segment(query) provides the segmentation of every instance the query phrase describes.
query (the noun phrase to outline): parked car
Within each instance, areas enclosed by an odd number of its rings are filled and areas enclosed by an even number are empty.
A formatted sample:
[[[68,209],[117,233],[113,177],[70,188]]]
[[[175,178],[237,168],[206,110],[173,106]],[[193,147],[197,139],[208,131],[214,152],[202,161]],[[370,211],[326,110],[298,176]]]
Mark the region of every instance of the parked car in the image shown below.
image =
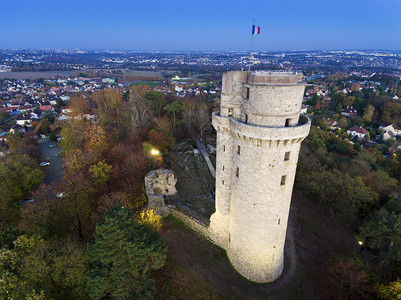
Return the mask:
[[[19,205],[23,205],[28,203],[33,202],[36,200],[34,199],[23,199],[18,202]]]
[[[41,162],[40,165],[42,167],[44,167],[50,165],[50,162]]]
[[[47,147],[52,148],[58,146],[55,144],[51,144]]]
[[[60,192],[59,193],[58,192],[56,196],[58,197],[56,198],[60,198],[64,197],[64,192]]]

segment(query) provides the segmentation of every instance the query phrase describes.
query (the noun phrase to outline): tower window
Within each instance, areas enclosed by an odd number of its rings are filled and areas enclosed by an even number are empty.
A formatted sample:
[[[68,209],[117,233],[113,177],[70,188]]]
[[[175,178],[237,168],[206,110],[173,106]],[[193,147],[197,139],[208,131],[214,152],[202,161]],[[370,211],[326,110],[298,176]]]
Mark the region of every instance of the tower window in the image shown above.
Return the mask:
[[[240,146],[238,144],[237,149],[237,153],[239,156],[240,152]]]
[[[225,152],[225,145],[223,145],[223,152]]]
[[[278,219],[278,225],[280,225],[280,219]]]
[[[237,166],[236,171],[236,176],[239,177],[239,168]]]
[[[245,123],[248,123],[248,116],[249,115],[245,114]]]
[[[222,169],[224,172],[225,167],[223,165]]]
[[[228,111],[228,116],[232,116],[233,114],[233,110],[231,107]]]
[[[245,99],[248,100],[249,100],[249,88],[246,87],[245,90]]]
[[[285,127],[289,127],[290,125],[290,123],[291,119],[289,118],[287,118],[285,122]]]
[[[289,161],[290,157],[290,152],[286,152],[285,154],[284,161]]]
[[[281,178],[281,186],[284,186],[286,181],[286,175],[283,175]]]
[[[222,185],[224,185],[224,180],[222,180]]]

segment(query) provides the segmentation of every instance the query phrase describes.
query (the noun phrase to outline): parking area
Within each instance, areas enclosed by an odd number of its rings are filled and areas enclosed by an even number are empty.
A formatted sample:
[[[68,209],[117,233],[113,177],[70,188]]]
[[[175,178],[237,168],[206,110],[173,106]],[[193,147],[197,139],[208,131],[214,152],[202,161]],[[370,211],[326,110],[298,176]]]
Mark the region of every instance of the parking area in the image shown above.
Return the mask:
[[[41,138],[38,140],[38,144],[42,152],[43,159],[42,162],[48,162],[51,164],[46,166],[42,167],[46,174],[44,181],[44,183],[48,184],[52,182],[60,182],[63,176],[62,171],[63,162],[63,158],[55,155],[60,152],[60,148],[58,146],[52,147],[48,147],[55,144],[54,140],[50,142],[48,138]]]

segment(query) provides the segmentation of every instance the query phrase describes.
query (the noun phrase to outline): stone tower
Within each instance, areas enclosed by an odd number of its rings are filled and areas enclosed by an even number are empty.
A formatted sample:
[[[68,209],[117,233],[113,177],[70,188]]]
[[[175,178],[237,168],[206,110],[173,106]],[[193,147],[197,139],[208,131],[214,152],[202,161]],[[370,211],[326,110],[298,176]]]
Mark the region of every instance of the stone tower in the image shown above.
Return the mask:
[[[299,151],[301,142],[309,133],[310,121],[307,117],[300,114],[305,85],[302,81],[302,74],[294,72],[258,71],[250,73],[243,71],[233,71],[223,74],[223,82],[220,113],[213,113],[213,125],[217,132],[216,199],[216,212],[211,216],[210,237],[227,251],[231,263],[239,273],[250,280],[257,282],[270,282],[279,278],[283,270],[284,248],[289,211]]]

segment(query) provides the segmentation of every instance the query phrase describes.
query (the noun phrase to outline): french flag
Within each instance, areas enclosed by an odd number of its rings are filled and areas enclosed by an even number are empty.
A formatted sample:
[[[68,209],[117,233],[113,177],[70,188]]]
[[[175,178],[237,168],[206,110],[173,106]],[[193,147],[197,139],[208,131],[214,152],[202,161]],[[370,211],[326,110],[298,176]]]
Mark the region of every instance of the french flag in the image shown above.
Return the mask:
[[[252,35],[256,34],[260,34],[260,27],[258,26],[252,25]]]

